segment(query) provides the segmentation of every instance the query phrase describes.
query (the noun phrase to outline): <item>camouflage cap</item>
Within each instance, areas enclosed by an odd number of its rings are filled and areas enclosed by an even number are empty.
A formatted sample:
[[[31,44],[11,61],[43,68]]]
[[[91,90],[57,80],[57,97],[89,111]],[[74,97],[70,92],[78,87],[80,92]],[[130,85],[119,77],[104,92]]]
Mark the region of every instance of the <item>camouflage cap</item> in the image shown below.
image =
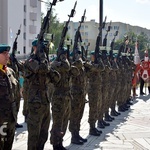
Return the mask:
[[[0,44],[0,53],[4,53],[2,52],[7,51],[9,52],[10,50],[10,46],[6,44]]]

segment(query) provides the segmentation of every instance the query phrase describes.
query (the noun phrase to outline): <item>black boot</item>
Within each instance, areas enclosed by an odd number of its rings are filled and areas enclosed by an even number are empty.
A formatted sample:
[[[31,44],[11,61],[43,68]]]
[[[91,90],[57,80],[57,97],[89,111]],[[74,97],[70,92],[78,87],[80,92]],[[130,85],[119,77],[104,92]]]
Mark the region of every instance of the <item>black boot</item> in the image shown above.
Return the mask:
[[[62,150],[68,150],[63,146],[62,141],[59,145],[59,146],[61,149]]]
[[[110,123],[108,123],[103,120],[102,121],[103,125],[106,126],[110,126]]]
[[[117,110],[114,110],[116,114],[121,115],[121,113],[116,111]]]
[[[104,125],[102,120],[98,120],[97,127],[100,128],[104,129],[105,127],[105,125]]]
[[[83,138],[79,135],[79,139],[84,142],[87,142],[87,139]]]
[[[89,134],[95,136],[100,136],[101,133],[95,128],[90,128]]]
[[[118,114],[114,111],[116,110],[111,110],[111,116],[118,116]]]
[[[80,136],[76,133],[71,133],[72,135],[71,142],[72,144],[83,145],[85,143],[78,137]]]
[[[105,121],[112,122],[113,119],[112,119],[108,113],[107,111],[105,114]]]
[[[61,145],[53,145],[53,150],[62,150],[60,146]]]
[[[122,105],[118,107],[118,111],[123,112],[127,111],[122,107]]]

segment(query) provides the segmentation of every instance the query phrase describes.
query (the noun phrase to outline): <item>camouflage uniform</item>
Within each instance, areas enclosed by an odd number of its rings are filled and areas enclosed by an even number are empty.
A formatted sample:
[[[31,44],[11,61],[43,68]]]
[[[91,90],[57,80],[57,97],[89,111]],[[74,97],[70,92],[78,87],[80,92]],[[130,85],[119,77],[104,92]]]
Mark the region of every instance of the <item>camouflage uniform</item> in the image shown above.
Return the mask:
[[[43,52],[42,54],[42,51],[39,55],[32,54],[29,59],[27,59],[24,65],[25,67],[25,77],[28,81],[28,90],[29,88],[28,95],[28,115],[27,119],[28,139],[28,150],[36,150],[40,149],[40,150],[44,149],[45,142],[47,141],[48,135],[48,131],[50,123],[50,100],[48,99],[47,90],[48,83],[54,81],[58,81],[60,77],[58,73],[58,72],[52,70],[51,71],[46,58]]]
[[[50,141],[53,146],[54,149],[58,149],[63,147],[62,144],[63,138],[66,132],[67,127],[70,115],[71,103],[70,83],[70,77],[74,71],[73,67],[71,70],[71,67],[65,55],[63,53],[60,58],[60,61],[55,60],[51,65],[52,65],[52,68],[56,70],[60,73],[61,77],[60,81],[55,85],[54,86],[54,91],[52,99],[52,114],[53,122],[51,132],[50,130],[51,134]]]
[[[71,81],[71,92],[73,99],[72,97],[71,104],[71,109],[70,120],[69,129],[72,135],[71,142],[75,144],[84,144],[82,143],[87,141],[88,140],[81,138],[79,134],[80,128],[80,123],[83,115],[85,104],[86,82],[86,74],[82,59],[80,59],[73,62],[73,65],[77,67],[79,71],[79,75],[77,76],[72,76]]]

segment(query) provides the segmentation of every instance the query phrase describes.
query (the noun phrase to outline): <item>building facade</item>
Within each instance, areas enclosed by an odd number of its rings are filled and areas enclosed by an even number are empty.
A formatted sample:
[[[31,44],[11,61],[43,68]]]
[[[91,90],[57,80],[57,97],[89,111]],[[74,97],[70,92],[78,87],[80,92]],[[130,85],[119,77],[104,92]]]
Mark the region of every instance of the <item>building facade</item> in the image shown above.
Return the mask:
[[[18,52],[16,55],[18,56],[25,57],[30,53],[31,49],[31,45],[32,41],[36,38],[40,30],[41,24],[41,2],[36,0],[0,0],[0,43],[7,43],[11,45],[9,46],[12,46],[19,28],[21,29],[21,30],[20,36],[19,34],[17,42],[18,42]]]
[[[117,30],[119,31],[117,36],[115,38],[116,41],[123,38],[125,34],[131,31],[138,35],[142,33],[140,32],[144,32],[148,37],[150,40],[150,30],[137,26],[131,26],[131,25],[119,22],[111,22],[111,26],[110,32],[108,32],[107,39],[107,46],[110,46],[110,44],[114,37],[114,35]],[[96,39],[99,33],[99,23],[96,23],[95,20],[90,20],[92,21],[87,21],[83,23],[82,24],[80,30],[82,38],[82,41],[85,42],[85,47],[89,42],[90,44],[89,49],[90,51],[95,49]],[[79,22],[73,22],[71,21],[69,25],[68,34],[71,40],[72,39],[74,41],[75,32],[76,32],[79,25]],[[105,28],[102,31],[102,43],[104,38],[107,32],[106,31],[110,23],[110,22],[108,22],[105,24]]]

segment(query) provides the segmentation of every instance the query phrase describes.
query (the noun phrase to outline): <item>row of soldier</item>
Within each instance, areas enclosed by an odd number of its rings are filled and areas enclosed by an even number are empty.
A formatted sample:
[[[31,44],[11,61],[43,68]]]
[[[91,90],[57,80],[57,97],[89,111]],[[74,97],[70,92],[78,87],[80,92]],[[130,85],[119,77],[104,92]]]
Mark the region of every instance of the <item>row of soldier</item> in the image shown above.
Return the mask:
[[[33,48],[33,52],[30,57],[22,65],[15,57],[11,57],[10,62],[16,62],[13,64],[17,65],[18,69],[24,73],[24,96],[26,106],[23,113],[27,117],[28,141],[28,149],[44,149],[44,145],[48,137],[48,131],[50,123],[50,99],[51,99],[52,111],[52,128],[50,133],[51,135],[50,141],[53,146],[54,150],[64,149],[62,142],[69,122],[69,129],[71,133],[71,143],[78,144],[82,144],[88,140],[83,138],[79,135],[80,128],[80,124],[84,111],[86,94],[88,94],[89,104],[89,117],[88,121],[90,127],[89,134],[95,136],[100,136],[102,132],[96,128],[96,123],[98,120],[98,127],[103,128],[109,125],[108,121],[112,121],[114,118],[109,115],[109,108],[111,108],[111,115],[116,116],[120,114],[115,109],[117,100],[118,110],[123,111],[128,110],[126,101],[130,98],[132,74],[134,67],[133,61],[126,56],[115,57],[119,55],[114,55],[113,59],[109,59],[109,54],[106,59],[96,64],[94,63],[95,53],[91,51],[91,61],[83,61],[81,57],[81,51],[78,51],[75,61],[69,62],[67,58],[67,52],[65,49],[61,55],[59,61],[56,59],[49,65],[47,58],[43,53],[40,53],[40,59],[36,56],[37,44],[37,40],[32,42]],[[15,127],[11,134],[8,132],[7,138],[12,139],[1,142],[2,149],[11,149]],[[10,48],[8,45],[0,45],[1,54],[8,52]],[[11,79],[15,88],[18,84],[15,83],[15,78]],[[9,126],[8,115],[3,121],[8,121],[8,128]],[[49,96],[49,90],[53,93],[51,98]],[[6,71],[9,79],[11,72]],[[15,73],[19,73],[12,70],[11,71],[16,78]],[[51,83],[54,87],[54,89],[50,87]],[[16,114],[15,115],[15,123],[16,121]],[[14,94],[17,91],[13,91]],[[5,122],[1,122],[2,125]]]
[[[111,107],[111,116],[118,116],[120,113],[116,111],[116,101],[118,106],[118,111],[124,111],[128,109],[127,101],[130,105],[131,86],[132,75],[134,68],[134,64],[130,57],[126,56],[126,46],[128,43],[128,39],[126,38],[124,43],[116,55],[112,53],[112,48],[109,54],[106,49],[99,51],[99,42],[101,38],[102,27],[98,36],[97,39],[95,51],[91,53],[91,60],[83,58],[83,54],[78,45],[78,40],[74,43],[77,44],[73,50],[73,59],[69,58],[70,53],[68,53],[69,47],[65,48],[64,43],[70,19],[75,11],[76,3],[71,13],[62,33],[61,40],[58,49],[56,59],[49,64],[47,46],[44,42],[43,35],[47,28],[51,7],[57,3],[54,0],[42,24],[40,33],[37,39],[32,42],[32,52],[29,57],[24,63],[17,60],[13,52],[9,57],[10,46],[5,44],[0,44],[0,86],[1,90],[0,95],[0,124],[1,128],[7,122],[7,127],[5,131],[6,134],[0,134],[0,145],[0,149],[5,150],[11,150],[15,132],[15,127],[17,120],[17,114],[19,110],[19,102],[17,97],[18,85],[18,72],[21,71],[24,76],[24,90],[23,94],[24,100],[24,105],[23,114],[27,123],[28,137],[27,144],[28,150],[43,150],[48,137],[49,132],[50,120],[52,120],[52,127],[50,133],[50,142],[53,146],[53,150],[63,150],[67,149],[63,145],[63,139],[68,126],[71,133],[71,143],[81,145],[88,140],[81,137],[80,134],[80,125],[84,110],[86,99],[86,95],[88,95],[89,109],[89,134],[93,136],[101,136],[102,131],[97,129],[97,127],[102,128],[109,125],[108,121],[112,121],[114,118],[110,116],[109,109]],[[79,31],[80,25],[77,31],[77,37],[82,41],[80,32]],[[12,49],[17,50],[17,42],[15,41]],[[15,66],[18,69],[14,69]]]

